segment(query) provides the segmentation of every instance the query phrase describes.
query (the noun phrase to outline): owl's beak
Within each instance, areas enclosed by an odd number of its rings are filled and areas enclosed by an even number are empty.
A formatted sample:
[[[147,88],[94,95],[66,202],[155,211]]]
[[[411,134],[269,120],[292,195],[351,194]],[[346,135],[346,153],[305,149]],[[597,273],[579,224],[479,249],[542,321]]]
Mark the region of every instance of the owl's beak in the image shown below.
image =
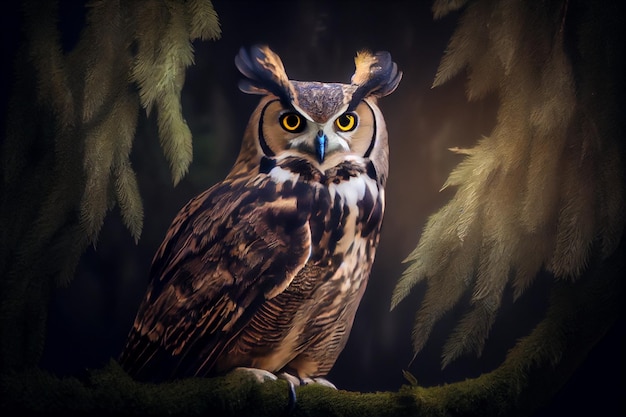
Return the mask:
[[[322,163],[324,160],[326,151],[328,144],[327,138],[323,131],[319,130],[316,137],[314,142],[315,146],[316,155],[319,162]]]

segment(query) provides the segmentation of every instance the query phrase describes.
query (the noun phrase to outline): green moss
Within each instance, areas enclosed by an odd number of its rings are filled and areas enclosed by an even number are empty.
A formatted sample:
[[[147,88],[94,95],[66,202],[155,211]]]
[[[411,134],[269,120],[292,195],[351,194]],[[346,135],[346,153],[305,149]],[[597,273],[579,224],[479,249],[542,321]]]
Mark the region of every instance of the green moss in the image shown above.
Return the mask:
[[[16,415],[30,414],[99,415],[125,415],[129,416],[192,415],[272,415],[280,414],[288,405],[288,385],[284,380],[260,384],[245,375],[234,373],[225,377],[211,378],[192,378],[161,384],[144,383],[135,381],[128,376],[115,361],[111,361],[107,366],[100,370],[89,371],[84,379],[74,377],[60,378],[35,368],[20,372],[14,372],[0,376],[0,385],[3,394],[0,403],[1,409]]]

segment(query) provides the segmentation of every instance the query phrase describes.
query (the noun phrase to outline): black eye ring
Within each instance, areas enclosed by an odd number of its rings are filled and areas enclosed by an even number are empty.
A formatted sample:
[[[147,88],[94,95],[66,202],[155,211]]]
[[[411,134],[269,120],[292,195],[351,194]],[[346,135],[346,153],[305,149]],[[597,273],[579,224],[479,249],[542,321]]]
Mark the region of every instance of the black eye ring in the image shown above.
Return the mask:
[[[280,126],[286,131],[292,133],[299,133],[303,131],[306,125],[304,121],[302,116],[295,112],[288,112],[281,115],[279,119]]]
[[[355,129],[358,123],[358,117],[355,113],[350,112],[340,115],[335,121],[336,126],[340,131],[345,132],[351,131]]]

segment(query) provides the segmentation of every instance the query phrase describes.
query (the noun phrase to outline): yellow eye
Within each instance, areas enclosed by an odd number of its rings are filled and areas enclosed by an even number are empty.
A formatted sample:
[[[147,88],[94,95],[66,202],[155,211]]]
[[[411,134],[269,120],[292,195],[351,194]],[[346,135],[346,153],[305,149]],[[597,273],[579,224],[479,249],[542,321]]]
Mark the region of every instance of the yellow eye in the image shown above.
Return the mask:
[[[347,132],[352,130],[356,127],[357,123],[357,118],[356,114],[352,113],[345,113],[340,116],[335,120],[335,124],[340,131]]]
[[[298,133],[304,130],[305,125],[303,122],[302,117],[298,114],[294,112],[289,112],[281,115],[279,121],[282,128],[288,132],[293,133]]]

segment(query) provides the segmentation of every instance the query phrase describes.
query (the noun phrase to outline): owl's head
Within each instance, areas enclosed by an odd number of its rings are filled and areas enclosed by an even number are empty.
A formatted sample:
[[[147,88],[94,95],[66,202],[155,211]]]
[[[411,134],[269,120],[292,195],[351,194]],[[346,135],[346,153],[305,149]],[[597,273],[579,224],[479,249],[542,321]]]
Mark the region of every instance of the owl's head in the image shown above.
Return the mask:
[[[402,75],[388,52],[359,52],[355,59],[356,70],[349,84],[295,81],[288,78],[280,57],[266,46],[255,46],[248,51],[242,48],[235,59],[236,66],[246,78],[240,82],[240,89],[245,93],[264,95],[251,117],[245,134],[241,152],[235,167],[239,171],[252,169],[263,156],[279,160],[286,157],[296,156],[307,160],[323,172],[346,160],[370,159],[378,172],[386,179],[388,168],[388,153],[387,132],[383,116],[376,103],[377,99],[393,92],[397,87]]]

